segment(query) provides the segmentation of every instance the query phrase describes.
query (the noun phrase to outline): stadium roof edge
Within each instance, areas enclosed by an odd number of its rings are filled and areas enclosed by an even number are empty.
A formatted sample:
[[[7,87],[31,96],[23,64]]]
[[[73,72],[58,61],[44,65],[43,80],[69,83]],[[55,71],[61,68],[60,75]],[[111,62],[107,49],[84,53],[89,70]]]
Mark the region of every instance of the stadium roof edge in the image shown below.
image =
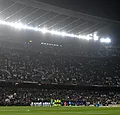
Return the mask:
[[[81,18],[88,19],[89,20],[99,22],[97,21],[104,23],[120,23],[120,21],[117,21],[104,18],[100,17],[87,14],[75,11],[74,11],[67,9],[63,8],[48,4],[41,2],[30,0],[9,0],[17,3],[19,3],[30,6],[37,8],[43,9],[49,11],[55,12],[56,13],[63,14],[67,15],[71,17]]]

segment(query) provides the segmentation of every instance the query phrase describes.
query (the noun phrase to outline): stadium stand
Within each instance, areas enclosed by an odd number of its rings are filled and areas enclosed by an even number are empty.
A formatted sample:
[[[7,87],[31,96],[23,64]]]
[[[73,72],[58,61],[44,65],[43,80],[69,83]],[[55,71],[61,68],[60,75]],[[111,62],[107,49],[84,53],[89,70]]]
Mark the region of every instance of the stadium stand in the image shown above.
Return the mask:
[[[91,91],[85,91],[67,90],[63,90],[45,89],[38,89],[32,88],[34,89],[26,88],[17,88],[19,89],[11,88],[1,88],[0,91],[0,105],[16,105],[20,106],[21,105],[30,105],[32,101],[33,102],[50,102],[50,100],[54,98],[55,99],[60,99],[62,102],[62,105],[64,105],[63,103],[66,102],[68,107],[70,105],[77,106],[84,105],[86,106],[92,104],[90,105],[94,105],[99,102],[99,103],[103,105],[113,104],[119,104],[120,102],[120,94],[119,92],[115,92]],[[67,102],[72,102],[70,103]]]
[[[120,88],[120,63],[119,59],[120,55],[120,47],[116,46],[108,45],[111,43],[111,39],[102,38],[97,36],[97,40],[96,40],[94,32],[113,23],[118,23],[118,22],[94,16],[88,15],[81,13],[61,8],[43,3],[31,0],[2,0],[0,2],[0,6],[3,6],[0,13],[2,16],[0,22],[0,89],[0,105],[31,105],[32,102],[50,102],[51,99],[55,100],[59,99],[62,103],[63,106],[65,101],[66,102],[65,106],[70,105],[78,106],[81,105],[95,105],[97,102],[103,105],[114,104],[120,104],[120,91],[113,91],[117,88]],[[100,41],[101,39],[106,40],[107,45]],[[109,91],[103,90],[107,88],[109,89]],[[93,35],[90,37],[88,37],[89,34]],[[47,25],[47,29],[43,28]],[[27,83],[27,87],[23,86]],[[101,86],[102,90],[98,90]],[[16,29],[21,30],[16,32]],[[15,29],[11,29],[12,26]],[[91,90],[88,90],[90,86]],[[97,87],[97,90],[93,89]],[[87,88],[84,90],[85,86]],[[32,85],[36,85],[35,87]],[[73,88],[69,88],[69,86]]]
[[[81,56],[75,56],[74,53],[70,55],[65,55],[57,53],[48,48],[45,49],[48,49],[50,53],[43,52],[22,50],[18,49],[18,50],[13,48],[11,49],[5,48],[1,48],[0,57],[0,79],[5,80],[10,80],[18,82],[19,81],[31,81],[35,82],[36,81],[41,83],[52,84],[52,83],[59,84],[66,84],[93,85],[113,85],[119,86],[120,84],[119,73],[120,75],[120,65],[119,58],[111,56],[112,57],[106,56],[108,57],[96,57],[93,55],[90,57],[85,55]]]

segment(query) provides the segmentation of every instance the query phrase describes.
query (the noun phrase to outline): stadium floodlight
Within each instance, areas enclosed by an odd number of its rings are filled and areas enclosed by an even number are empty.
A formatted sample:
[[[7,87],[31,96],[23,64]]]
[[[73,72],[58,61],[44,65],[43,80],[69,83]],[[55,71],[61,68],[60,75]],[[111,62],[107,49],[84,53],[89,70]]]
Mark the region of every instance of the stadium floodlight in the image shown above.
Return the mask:
[[[53,30],[49,32],[52,34],[55,35],[61,35],[61,32],[60,32]]]
[[[38,29],[43,33],[45,33],[43,34],[50,32],[45,28],[41,28],[43,29]]]
[[[83,36],[79,35],[78,38],[81,39],[89,40],[93,38],[88,36]]]
[[[40,29],[36,27],[37,28],[32,28],[31,26],[30,30],[39,31],[40,31]]]
[[[102,43],[111,43],[111,39],[109,38],[101,38],[100,41]]]
[[[98,37],[95,33],[93,37],[95,38],[92,38],[96,41],[99,40],[99,35]]]
[[[49,30],[46,28],[30,27],[32,26],[23,25],[23,24],[19,22],[14,22],[16,23],[12,22],[9,22],[1,20],[0,19],[0,24],[3,25],[5,25],[18,29],[31,30],[41,32],[45,34],[45,33],[49,33],[53,35],[53,34],[56,35],[67,37],[71,37],[75,38],[89,40],[93,38],[89,36],[77,35],[64,32],[57,31],[53,30]],[[110,43],[111,41],[112,40],[108,38],[104,39],[103,38],[99,41],[101,42]],[[94,36],[94,40],[98,40],[98,36]]]
[[[74,34],[70,34],[72,35],[70,36],[74,38],[76,36]]]
[[[86,40],[91,40],[93,38],[88,35],[86,36],[84,36]]]
[[[13,26],[14,27],[18,29],[26,29],[28,27],[20,23],[14,23]],[[12,25],[11,24],[11,26],[12,26]]]
[[[66,36],[66,33],[65,32],[61,32],[61,36]]]

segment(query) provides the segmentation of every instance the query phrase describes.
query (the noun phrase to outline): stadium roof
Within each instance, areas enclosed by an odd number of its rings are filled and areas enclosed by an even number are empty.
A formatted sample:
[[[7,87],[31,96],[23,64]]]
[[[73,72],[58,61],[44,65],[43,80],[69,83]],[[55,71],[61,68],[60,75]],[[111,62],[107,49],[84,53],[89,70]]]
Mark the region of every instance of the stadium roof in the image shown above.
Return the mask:
[[[33,0],[0,0],[0,20],[2,20],[10,22],[20,22],[23,24],[34,27],[46,28],[50,30],[54,30],[68,33],[72,33],[77,35],[81,34],[86,35],[94,32],[100,29],[101,28],[105,27],[112,23],[117,23],[117,21],[110,20],[94,16],[88,15],[83,13],[77,12],[62,8],[51,5]]]

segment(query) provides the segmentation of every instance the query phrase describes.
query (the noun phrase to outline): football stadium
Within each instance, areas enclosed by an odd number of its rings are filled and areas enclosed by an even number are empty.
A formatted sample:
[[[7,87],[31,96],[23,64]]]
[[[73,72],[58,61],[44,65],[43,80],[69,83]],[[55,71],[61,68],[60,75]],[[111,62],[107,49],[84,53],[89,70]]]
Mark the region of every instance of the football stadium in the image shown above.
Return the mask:
[[[87,14],[60,7],[39,1],[40,0],[0,0],[0,115],[41,115],[76,115],[74,114],[83,115],[120,115],[120,54],[120,46],[112,44],[113,39],[109,36],[102,36],[98,34],[100,30],[103,30],[115,24],[120,24],[120,22],[113,20]]]

